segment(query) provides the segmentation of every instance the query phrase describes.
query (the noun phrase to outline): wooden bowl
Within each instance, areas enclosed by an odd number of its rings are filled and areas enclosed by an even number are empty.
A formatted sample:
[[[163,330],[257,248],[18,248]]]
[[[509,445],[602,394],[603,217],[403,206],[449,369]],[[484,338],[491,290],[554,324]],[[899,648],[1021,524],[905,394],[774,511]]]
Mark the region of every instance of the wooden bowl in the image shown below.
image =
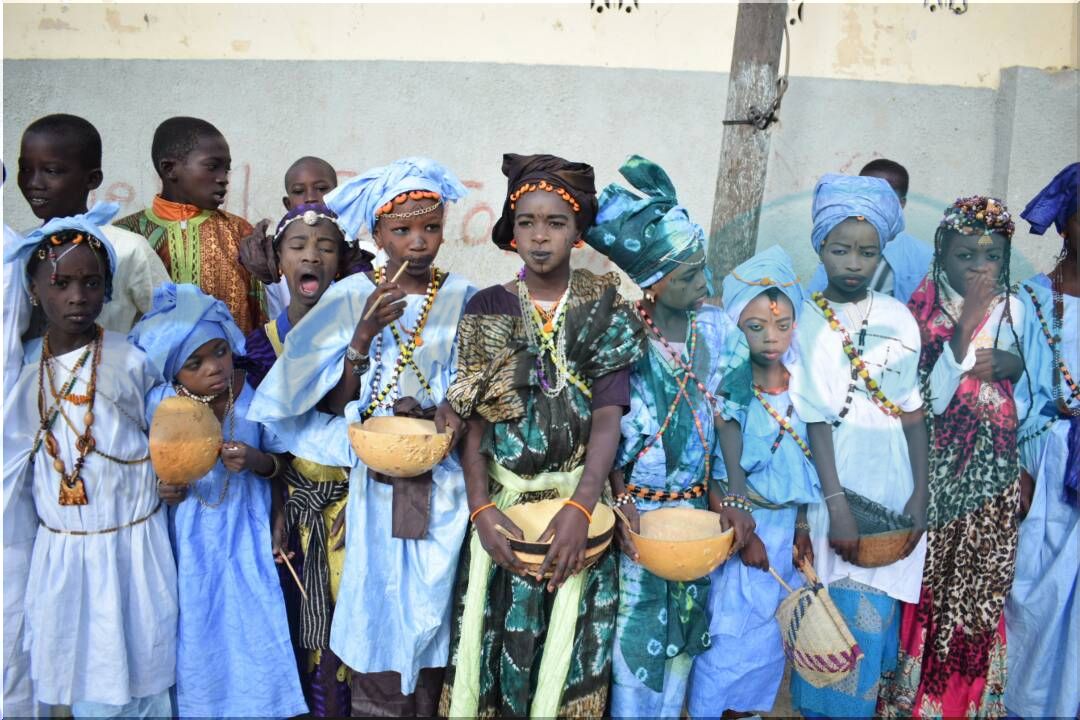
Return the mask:
[[[719,515],[710,511],[686,507],[672,507],[643,512],[640,517],[640,533],[631,533],[639,555],[638,562],[655,575],[670,581],[692,581],[706,576],[728,558],[734,541],[734,529],[722,530]]]
[[[209,406],[186,397],[174,396],[163,400],[154,412],[149,432],[149,448],[152,465],[156,474],[163,483],[174,485],[187,485],[205,476],[217,462],[223,441],[221,425]]]
[[[449,450],[452,433],[437,433],[433,421],[397,416],[379,416],[370,418],[362,423],[352,423],[348,430],[350,443],[359,458],[368,468],[388,476],[398,478],[408,478],[417,476],[431,469],[445,458]]]
[[[551,499],[530,503],[525,503],[512,506],[502,512],[521,529],[525,539],[508,538],[511,548],[530,573],[537,576],[551,543],[536,541],[545,530],[553,517],[565,506],[565,499]],[[602,503],[598,503],[593,510],[586,545],[585,569],[590,567],[610,545],[614,534],[615,517],[610,508]],[[551,577],[553,572],[549,571],[543,577]]]

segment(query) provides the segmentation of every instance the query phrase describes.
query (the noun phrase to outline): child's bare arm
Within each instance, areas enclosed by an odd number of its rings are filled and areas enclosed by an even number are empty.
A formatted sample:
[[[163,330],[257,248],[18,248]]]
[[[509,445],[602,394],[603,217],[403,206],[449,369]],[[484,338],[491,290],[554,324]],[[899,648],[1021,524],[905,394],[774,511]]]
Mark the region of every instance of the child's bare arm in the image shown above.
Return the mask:
[[[818,473],[825,504],[829,512],[830,520],[829,538],[831,547],[846,561],[852,562],[856,559],[858,550],[858,531],[839,480],[835,459],[835,452],[831,426],[823,422],[807,424],[808,443],[812,451],[814,463]]]
[[[929,438],[924,416],[924,409],[903,413],[901,419],[907,443],[914,484],[913,492],[905,508],[905,513],[914,519],[915,525],[902,554],[904,558],[913,551],[926,528],[926,517],[928,501],[928,474]]]

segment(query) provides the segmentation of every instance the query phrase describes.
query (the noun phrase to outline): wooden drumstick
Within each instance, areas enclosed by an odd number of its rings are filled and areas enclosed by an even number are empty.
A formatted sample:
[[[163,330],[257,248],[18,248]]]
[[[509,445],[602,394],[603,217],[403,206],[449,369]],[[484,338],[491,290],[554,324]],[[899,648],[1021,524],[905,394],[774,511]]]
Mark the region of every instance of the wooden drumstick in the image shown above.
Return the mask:
[[[370,318],[379,306],[384,296],[380,295],[371,306],[367,313],[363,316],[362,320],[366,321]],[[400,276],[408,266],[408,261],[404,261],[401,265],[398,270],[390,281],[392,283],[396,283]]]
[[[301,594],[306,602],[308,598],[305,588],[304,588],[300,579],[284,551],[278,549],[279,556],[281,557],[297,585]]]

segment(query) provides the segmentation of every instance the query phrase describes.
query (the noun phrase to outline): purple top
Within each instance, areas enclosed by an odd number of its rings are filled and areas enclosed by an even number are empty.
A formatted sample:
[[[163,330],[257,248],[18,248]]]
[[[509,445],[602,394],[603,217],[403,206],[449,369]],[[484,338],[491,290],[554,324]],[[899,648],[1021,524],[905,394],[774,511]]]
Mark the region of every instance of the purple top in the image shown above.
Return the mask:
[[[247,382],[253,389],[257,388],[276,360],[277,355],[263,325],[260,325],[250,332],[245,339],[246,349],[246,356],[237,359],[237,366],[245,371]],[[287,333],[291,330],[292,326],[288,318],[286,309],[281,312],[275,321],[279,338],[283,343]]]

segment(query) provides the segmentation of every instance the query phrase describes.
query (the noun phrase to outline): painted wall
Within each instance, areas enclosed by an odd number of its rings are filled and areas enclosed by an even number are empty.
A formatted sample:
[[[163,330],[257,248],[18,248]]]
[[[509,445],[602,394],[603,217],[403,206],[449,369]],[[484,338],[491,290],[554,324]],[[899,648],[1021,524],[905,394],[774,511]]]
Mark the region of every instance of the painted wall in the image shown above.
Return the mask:
[[[294,158],[310,153],[328,158],[345,176],[407,154],[430,154],[455,170],[474,191],[449,214],[443,264],[486,284],[508,276],[518,263],[493,253],[487,240],[506,187],[499,169],[502,152],[551,152],[594,164],[600,185],[616,180],[620,161],[636,151],[667,167],[693,217],[708,221],[717,170],[727,75],[704,67],[727,68],[734,6],[642,6],[629,14],[599,13],[577,5],[499,6],[335,6],[296,13],[295,8],[261,7],[240,24],[241,9],[218,6],[4,6],[4,158],[13,167],[21,129],[36,117],[59,110],[84,115],[100,129],[105,143],[105,181],[97,197],[119,201],[127,213],[147,204],[159,187],[148,156],[154,126],[170,114],[194,114],[214,121],[230,141],[235,166],[227,209],[254,220],[281,213],[282,173]],[[987,42],[989,22],[1020,24],[1024,16],[1063,24],[1075,16],[1075,6],[1034,6],[1030,17],[1011,6],[975,5],[959,16],[910,4],[883,6],[803,6],[802,19],[791,26],[792,83],[773,133],[760,243],[780,242],[793,254],[801,272],[809,273],[815,261],[808,247],[810,192],[818,175],[832,171],[856,172],[871,157],[888,156],[907,164],[913,178],[907,224],[928,241],[942,208],[958,195],[990,192],[1002,195],[1016,212],[1062,165],[1080,156],[1076,123],[1080,76],[1076,70],[999,69],[1019,47],[1042,51],[1076,40],[1048,25],[1010,34],[1010,43]],[[945,61],[939,74],[924,76],[922,50],[937,25],[973,29],[951,43],[935,39],[946,57],[968,43],[966,83],[935,82],[959,72]],[[1020,224],[1018,274],[1045,268],[1060,245],[1055,237],[1038,242]],[[3,193],[5,222],[23,229],[34,221],[12,182]],[[913,25],[903,36],[913,51],[884,62],[900,21]],[[391,21],[416,31],[390,43],[382,29]],[[819,57],[798,59],[812,40],[833,46]],[[854,63],[839,62],[842,47],[871,53]],[[581,261],[602,270],[604,261],[582,250]],[[409,60],[374,59],[397,52]],[[845,69],[869,75],[860,79],[844,75]],[[200,21],[208,32],[191,33]]]

